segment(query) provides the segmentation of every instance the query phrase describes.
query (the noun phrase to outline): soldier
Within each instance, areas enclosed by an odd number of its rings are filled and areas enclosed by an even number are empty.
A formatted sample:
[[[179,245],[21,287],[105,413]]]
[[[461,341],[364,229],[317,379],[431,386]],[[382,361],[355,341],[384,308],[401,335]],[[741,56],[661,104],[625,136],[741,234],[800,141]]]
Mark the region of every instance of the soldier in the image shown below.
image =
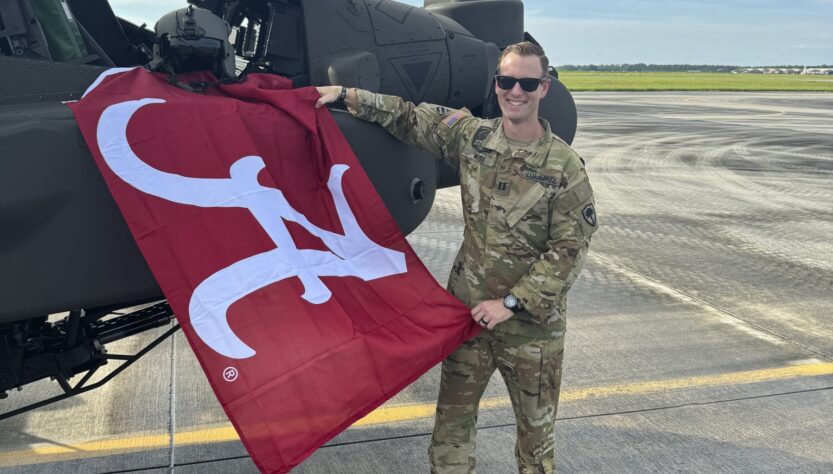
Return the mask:
[[[470,307],[473,320],[487,330],[468,341],[443,362],[435,425],[429,452],[432,473],[471,473],[475,467],[475,444],[478,403],[494,370],[499,369],[509,392],[517,424],[516,457],[520,473],[549,473],[554,471],[554,425],[560,388],[566,313],[565,296],[584,264],[590,239],[597,226],[593,195],[581,157],[551,132],[548,122],[538,117],[539,102],[549,91],[548,60],[540,46],[527,42],[508,46],[500,58],[495,88],[503,117],[491,120],[476,118],[467,112],[424,103],[417,106],[400,98],[337,86],[319,87],[318,108],[329,102],[343,101],[356,117],[378,123],[402,141],[423,148],[459,170],[465,228],[463,243],[455,259],[448,286],[449,291]]]

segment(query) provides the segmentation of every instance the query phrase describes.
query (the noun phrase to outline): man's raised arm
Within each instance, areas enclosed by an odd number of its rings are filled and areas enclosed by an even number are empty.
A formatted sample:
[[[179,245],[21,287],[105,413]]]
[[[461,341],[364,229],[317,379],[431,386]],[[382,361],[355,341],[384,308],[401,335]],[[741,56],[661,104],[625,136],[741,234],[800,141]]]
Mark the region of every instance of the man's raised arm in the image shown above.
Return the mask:
[[[416,105],[399,97],[339,86],[316,87],[321,97],[316,103],[316,107],[335,102],[343,102],[355,117],[377,123],[398,139],[408,144],[416,146],[448,162],[457,169],[459,158],[456,152],[467,137],[470,127],[465,125],[478,122],[466,109],[455,110],[443,106],[424,103]]]

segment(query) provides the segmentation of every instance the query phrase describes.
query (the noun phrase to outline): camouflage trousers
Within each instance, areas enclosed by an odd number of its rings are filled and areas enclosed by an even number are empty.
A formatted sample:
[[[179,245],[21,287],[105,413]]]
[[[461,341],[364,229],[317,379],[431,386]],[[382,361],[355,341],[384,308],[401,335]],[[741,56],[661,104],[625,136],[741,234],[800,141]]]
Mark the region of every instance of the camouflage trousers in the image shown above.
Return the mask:
[[[499,330],[482,332],[476,337],[466,342],[443,362],[435,425],[429,452],[432,474],[466,474],[475,472],[476,425],[479,401],[495,368],[499,370],[508,390],[517,424],[517,438],[515,452],[519,473],[554,473],[554,425],[559,397],[564,338],[535,339],[514,335],[502,334]]]

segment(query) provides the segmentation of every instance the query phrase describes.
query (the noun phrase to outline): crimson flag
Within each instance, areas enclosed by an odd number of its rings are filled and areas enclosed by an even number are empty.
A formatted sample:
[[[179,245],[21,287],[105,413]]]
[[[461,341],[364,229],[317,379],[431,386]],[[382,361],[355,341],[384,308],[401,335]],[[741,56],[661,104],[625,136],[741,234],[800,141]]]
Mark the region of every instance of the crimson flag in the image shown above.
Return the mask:
[[[312,106],[319,96],[315,88],[291,89],[291,82],[278,76],[253,74],[241,83],[209,86],[202,95],[171,86],[164,76],[138,68],[106,70],[79,102],[70,104],[87,144],[138,245],[165,294],[220,403],[261,472],[287,472],[330,439],[404,388],[480,329],[472,323],[468,309],[438,285],[404,239],[328,111]],[[202,75],[180,80],[212,78]]]

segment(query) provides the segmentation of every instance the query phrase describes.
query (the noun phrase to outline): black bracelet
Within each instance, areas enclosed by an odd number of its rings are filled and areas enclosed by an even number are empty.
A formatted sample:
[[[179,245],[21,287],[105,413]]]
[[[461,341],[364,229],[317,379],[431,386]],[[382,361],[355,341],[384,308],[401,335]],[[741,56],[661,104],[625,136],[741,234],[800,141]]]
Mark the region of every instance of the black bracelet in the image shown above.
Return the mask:
[[[339,95],[336,100],[336,103],[342,104],[345,100],[347,95],[347,88],[343,86],[342,85],[341,91]]]

